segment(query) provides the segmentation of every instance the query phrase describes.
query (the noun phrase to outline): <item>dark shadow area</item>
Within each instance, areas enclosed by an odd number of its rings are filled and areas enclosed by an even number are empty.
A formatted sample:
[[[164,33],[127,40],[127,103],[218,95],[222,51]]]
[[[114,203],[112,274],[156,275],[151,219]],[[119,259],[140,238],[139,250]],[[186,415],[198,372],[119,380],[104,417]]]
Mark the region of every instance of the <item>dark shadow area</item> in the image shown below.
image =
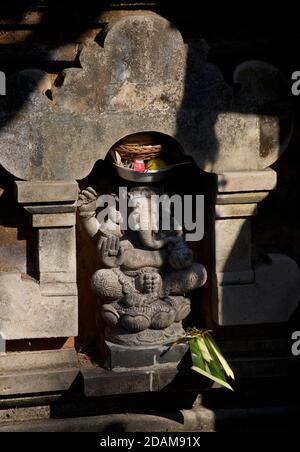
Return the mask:
[[[159,415],[159,413],[168,412],[170,418],[182,423],[183,419],[182,415],[179,410],[184,409],[190,409],[195,402],[198,392],[194,390],[189,392],[147,392],[127,394],[103,396],[104,397],[92,397],[86,398],[74,393],[63,396],[51,404],[50,409],[50,414],[51,418],[56,419],[77,417],[94,416],[108,414],[134,413]]]

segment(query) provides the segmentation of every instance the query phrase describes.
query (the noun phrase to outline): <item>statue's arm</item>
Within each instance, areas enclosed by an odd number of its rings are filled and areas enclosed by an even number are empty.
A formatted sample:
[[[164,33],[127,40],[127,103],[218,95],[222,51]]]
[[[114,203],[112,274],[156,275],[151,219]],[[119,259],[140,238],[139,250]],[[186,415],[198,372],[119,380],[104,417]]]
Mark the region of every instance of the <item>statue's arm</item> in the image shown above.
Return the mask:
[[[87,232],[90,237],[94,238],[98,235],[99,227],[99,223],[96,218],[96,207],[97,193],[93,188],[89,187],[84,190],[79,194],[78,205],[79,214],[84,228]]]

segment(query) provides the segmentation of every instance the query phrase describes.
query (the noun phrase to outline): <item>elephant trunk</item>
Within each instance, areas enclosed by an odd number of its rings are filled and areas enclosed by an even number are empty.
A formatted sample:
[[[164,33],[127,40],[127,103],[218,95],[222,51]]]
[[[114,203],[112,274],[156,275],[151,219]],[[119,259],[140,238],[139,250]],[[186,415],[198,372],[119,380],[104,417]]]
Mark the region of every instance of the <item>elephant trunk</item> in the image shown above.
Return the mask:
[[[139,238],[141,243],[147,248],[156,250],[161,249],[165,247],[169,241],[166,237],[166,239],[155,239],[154,235],[153,230],[149,229],[150,230],[143,230],[139,231]]]

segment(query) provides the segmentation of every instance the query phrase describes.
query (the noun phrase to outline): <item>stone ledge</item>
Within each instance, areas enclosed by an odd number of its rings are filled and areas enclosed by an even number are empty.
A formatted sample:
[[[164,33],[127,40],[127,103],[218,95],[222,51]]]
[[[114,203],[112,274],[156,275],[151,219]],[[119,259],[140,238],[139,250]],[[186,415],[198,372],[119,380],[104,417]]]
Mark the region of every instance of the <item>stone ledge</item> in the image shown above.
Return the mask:
[[[257,204],[263,200],[269,195],[269,191],[252,191],[244,192],[240,191],[235,193],[234,192],[228,193],[218,193],[216,200],[216,204],[220,205],[233,204],[250,204],[252,203]]]
[[[107,438],[107,432],[119,433],[130,432],[187,432],[242,431],[286,431],[296,427],[300,412],[300,406],[276,405],[274,406],[259,406],[251,407],[247,406],[218,409],[211,409],[203,407],[196,407],[192,409],[188,409],[169,411],[158,411],[154,413],[131,413],[111,414],[63,419],[52,419],[34,420],[14,423],[6,422],[0,424],[0,432],[104,432]]]
[[[33,181],[27,182],[21,181],[17,181],[15,184],[17,201],[22,204],[27,203],[37,203],[68,202],[76,200],[78,195],[78,185],[76,181]]]
[[[195,377],[199,377],[192,371],[188,369],[183,372],[179,372],[176,365],[168,364],[163,364],[155,366],[151,366],[138,369],[120,369],[111,371],[100,368],[88,369],[82,369],[83,383],[83,389],[85,397],[98,397],[110,395],[161,391],[167,387],[171,383],[175,384],[178,389],[184,390],[183,382],[188,373],[190,380],[190,390],[195,389]],[[176,383],[179,380],[181,384]],[[199,388],[199,379],[198,386]]]
[[[75,226],[76,220],[74,213],[50,213],[46,214],[36,214],[32,215],[32,227],[40,228],[59,227],[68,227]]]
[[[156,366],[151,366],[138,369],[120,369],[111,371],[100,368],[81,369],[83,381],[83,392],[85,397],[98,397],[122,394],[165,391],[172,392],[198,392],[213,388],[220,388],[220,386],[190,369],[188,365],[184,365],[178,366],[170,364],[161,364]],[[231,356],[225,355],[234,371],[236,379],[233,385],[238,387],[248,381],[260,378],[287,378],[291,375],[300,376],[300,359],[290,356],[278,356],[274,357],[268,355],[260,357],[243,357]]]
[[[178,344],[171,348],[168,346],[151,346],[129,347],[112,343],[113,342],[106,341],[107,351],[107,369],[124,368],[133,368],[151,366],[158,364],[164,364],[171,363],[176,366],[182,359],[188,350],[188,344]]]
[[[218,192],[246,192],[272,190],[276,188],[277,179],[277,175],[275,171],[270,168],[264,170],[238,171],[230,171],[218,175]]]
[[[79,373],[79,367],[76,353],[74,349],[62,349],[36,352],[9,353],[0,355],[0,397],[6,396],[29,394],[33,394],[65,391],[69,390]]]
[[[254,202],[253,204],[222,204],[216,205],[216,219],[225,218],[245,217],[249,217],[253,216],[257,214],[257,206]]]

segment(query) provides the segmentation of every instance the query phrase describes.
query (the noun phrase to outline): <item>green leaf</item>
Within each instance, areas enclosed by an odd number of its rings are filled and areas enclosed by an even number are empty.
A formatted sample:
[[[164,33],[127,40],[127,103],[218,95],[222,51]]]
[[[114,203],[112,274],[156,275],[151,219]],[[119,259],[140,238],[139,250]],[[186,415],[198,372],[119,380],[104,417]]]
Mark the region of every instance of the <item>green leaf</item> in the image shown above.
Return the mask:
[[[224,372],[222,367],[219,362],[219,361],[214,358],[213,358],[211,362],[209,363],[207,363],[209,370],[210,373],[217,378],[226,381],[225,372]]]
[[[218,359],[216,355],[213,350],[209,348],[209,344],[208,341],[206,342],[207,337],[204,337],[205,342],[211,353],[212,358],[211,362],[208,363],[209,372],[215,377],[221,380],[226,382],[225,372],[224,372],[223,368]]]
[[[232,377],[230,378],[235,379],[233,371],[230,367],[228,363],[221,353],[214,341],[210,335],[211,334],[207,334],[206,337],[206,343],[208,347],[211,351],[216,357],[222,366],[227,376]]]
[[[192,366],[192,369],[203,375],[208,378],[229,389],[233,391],[233,389],[226,381],[215,376],[209,373],[203,369],[196,366]]]
[[[195,337],[190,339],[189,340],[189,344],[193,365],[202,369],[205,369],[205,364],[200,350],[198,345],[197,338]]]

